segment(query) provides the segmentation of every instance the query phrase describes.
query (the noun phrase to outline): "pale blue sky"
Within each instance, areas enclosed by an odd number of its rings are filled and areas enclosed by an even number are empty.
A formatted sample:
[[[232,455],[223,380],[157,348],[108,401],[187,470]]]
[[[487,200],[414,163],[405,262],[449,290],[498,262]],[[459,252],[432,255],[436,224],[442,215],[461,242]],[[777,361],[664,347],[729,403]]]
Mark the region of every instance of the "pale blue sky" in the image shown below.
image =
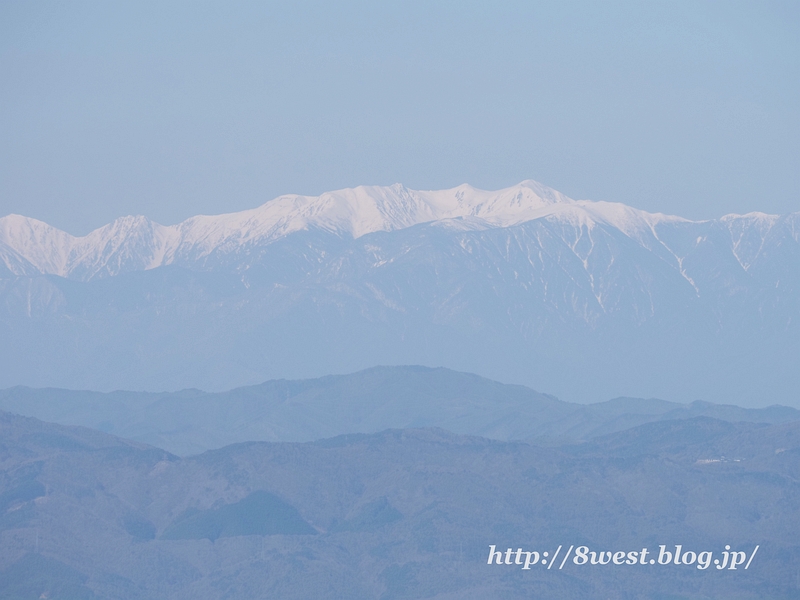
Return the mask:
[[[6,0],[0,8],[0,215],[15,212],[39,218],[79,235],[124,214],[143,214],[167,225],[198,213],[218,213],[253,207],[281,193],[310,193],[363,184],[403,183],[411,188],[445,188],[465,182],[493,190],[531,177],[577,198],[620,201],[644,209],[700,218],[753,210],[783,213],[800,209],[800,2],[508,2],[310,2],[262,3],[200,2],[29,2]]]

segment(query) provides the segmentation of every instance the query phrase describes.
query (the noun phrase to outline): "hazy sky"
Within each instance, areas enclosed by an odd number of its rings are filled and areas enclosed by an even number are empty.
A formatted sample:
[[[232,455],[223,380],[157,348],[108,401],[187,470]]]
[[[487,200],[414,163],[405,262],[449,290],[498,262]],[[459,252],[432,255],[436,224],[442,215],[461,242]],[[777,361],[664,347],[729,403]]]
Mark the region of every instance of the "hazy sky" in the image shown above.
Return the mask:
[[[219,213],[254,207],[282,193],[315,193],[354,185],[403,183],[415,189],[438,189],[464,183],[495,190],[531,177],[576,198],[619,201],[641,208],[699,218],[753,210],[782,213],[800,210],[800,2],[508,2],[317,2],[29,2],[5,0],[0,7],[0,215],[15,212],[41,219],[79,235],[125,214],[143,214],[167,225],[199,213]]]

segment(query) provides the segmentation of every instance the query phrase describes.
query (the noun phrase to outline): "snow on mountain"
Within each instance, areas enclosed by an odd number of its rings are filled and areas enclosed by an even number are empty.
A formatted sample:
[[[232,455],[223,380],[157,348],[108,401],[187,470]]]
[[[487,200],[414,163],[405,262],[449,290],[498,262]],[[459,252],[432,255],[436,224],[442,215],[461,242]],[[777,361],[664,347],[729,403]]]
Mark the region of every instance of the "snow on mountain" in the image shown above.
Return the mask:
[[[400,185],[339,190],[315,197],[286,194],[251,210],[231,214],[193,217],[170,227],[140,217],[124,217],[79,238],[35,220],[13,214],[0,219],[0,360],[0,386],[21,384],[95,388],[178,389],[186,387],[225,388],[270,378],[350,371],[376,364],[436,364],[534,385],[566,397],[599,399],[621,393],[767,402],[766,389],[774,402],[796,397],[800,374],[790,380],[785,373],[797,371],[800,312],[800,212],[779,217],[755,213],[699,222],[641,211],[622,204],[571,199],[531,180],[503,190],[483,191],[464,185],[441,191],[414,191]],[[124,272],[140,272],[133,278],[113,277]],[[176,268],[144,273],[167,264]]]
[[[498,191],[479,190],[466,184],[447,190],[415,191],[398,184],[386,187],[364,186],[325,193],[319,196],[283,195],[247,211],[211,216],[196,216],[174,226],[163,226],[141,216],[123,217],[82,237],[74,237],[43,222],[16,214],[0,218],[0,274],[23,276],[50,274],[83,281],[172,264],[202,264],[211,254],[231,255],[257,245],[262,247],[299,231],[318,230],[353,239],[379,231],[395,231],[430,222],[455,230],[484,230],[511,227],[542,219],[563,229],[563,242],[577,251],[578,241],[584,238],[582,261],[594,246],[592,230],[598,226],[618,231],[677,269],[688,282],[695,284],[684,268],[684,260],[706,239],[715,224],[723,230],[729,251],[745,272],[758,259],[769,236],[784,223],[797,243],[800,227],[795,227],[796,215],[781,217],[759,213],[726,216],[717,221],[693,222],[680,217],[642,211],[619,203],[573,200],[532,180]]]
[[[465,220],[485,228],[509,227],[540,218],[554,216],[585,223],[604,222],[625,231],[634,231],[672,217],[647,213],[619,204],[603,202],[575,201],[552,189],[529,180],[512,187],[497,191],[480,190],[465,184],[452,189],[436,191],[415,191],[398,184],[389,187],[365,186],[325,193],[317,197],[290,195],[281,196],[255,209],[226,215],[194,217],[176,226],[181,241],[176,252],[194,246],[210,251],[224,244],[271,241],[301,230],[316,228],[355,238],[378,231],[393,231],[424,223],[457,219]]]
[[[31,268],[42,273],[66,275],[69,253],[75,238],[60,230],[38,220],[14,214],[0,218],[0,259],[15,275],[30,274]]]
[[[87,280],[96,276],[115,275],[125,270],[141,270],[160,265],[163,253],[158,253],[166,244],[171,232],[170,228],[162,226],[143,217],[123,217],[82,237],[74,237],[41,221],[17,215],[10,215],[0,219],[0,258],[9,270],[16,275],[32,275],[31,271],[83,280]]]
[[[595,223],[607,224],[641,241],[661,222],[681,219],[637,210],[621,204],[602,202],[575,201],[552,189],[530,180],[500,191],[483,191],[465,184],[452,189],[437,191],[415,191],[398,184],[388,187],[364,186],[325,193],[319,196],[283,195],[252,210],[213,216],[196,216],[174,226],[162,226],[143,217],[123,217],[82,237],[75,237],[37,220],[15,215],[0,218],[0,258],[10,273],[26,276],[34,271],[82,280],[114,275],[126,270],[145,270],[183,260],[197,260],[216,252],[231,252],[249,244],[267,244],[301,230],[318,229],[354,238],[378,231],[395,231],[423,223],[452,221],[454,225],[475,229],[504,228],[544,217],[581,227],[593,227]]]

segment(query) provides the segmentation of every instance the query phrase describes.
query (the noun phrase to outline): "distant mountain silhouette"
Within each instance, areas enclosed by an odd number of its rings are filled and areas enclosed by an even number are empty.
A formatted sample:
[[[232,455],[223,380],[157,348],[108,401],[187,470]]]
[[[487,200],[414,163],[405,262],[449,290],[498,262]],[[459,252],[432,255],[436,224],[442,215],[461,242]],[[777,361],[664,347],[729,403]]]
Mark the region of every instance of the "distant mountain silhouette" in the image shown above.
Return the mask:
[[[473,375],[441,368],[407,367],[376,367],[352,374],[293,381],[279,380],[219,393],[207,393],[196,390],[156,394],[117,391],[108,394],[54,389],[13,388],[0,391],[0,409],[63,424],[92,427],[186,455],[245,441],[310,441],[351,433],[373,433],[392,428],[439,427],[453,432],[503,440],[530,440],[549,445],[592,438],[652,421],[707,416],[733,422],[781,423],[800,419],[800,411],[779,405],[756,410],[701,402],[685,404],[655,400],[621,398],[591,405],[570,404],[522,386],[506,385]]]

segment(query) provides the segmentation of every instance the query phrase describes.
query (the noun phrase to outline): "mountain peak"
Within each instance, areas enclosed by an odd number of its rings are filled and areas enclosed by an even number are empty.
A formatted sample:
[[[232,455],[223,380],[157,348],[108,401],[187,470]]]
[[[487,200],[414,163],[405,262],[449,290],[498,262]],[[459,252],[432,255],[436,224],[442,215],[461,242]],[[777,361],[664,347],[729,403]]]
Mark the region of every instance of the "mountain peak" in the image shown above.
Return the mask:
[[[573,200],[532,180],[497,191],[480,190],[467,184],[444,190],[414,191],[398,183],[388,186],[361,186],[326,192],[317,196],[283,195],[267,202],[255,209],[213,217],[194,217],[178,226],[183,231],[193,230],[195,240],[206,246],[213,246],[232,236],[244,242],[273,240],[301,230],[319,229],[356,238],[379,231],[392,231],[420,224],[456,218],[474,218],[482,220],[487,227],[505,227],[543,216],[542,211],[555,204],[574,204]]]
[[[419,191],[409,189],[399,183],[388,186],[361,186],[325,192],[317,196],[290,194],[280,196],[250,210],[213,216],[199,215],[173,226],[162,226],[141,215],[121,217],[83,237],[75,237],[34,219],[12,214],[0,220],[0,258],[10,272],[18,274],[45,273],[86,280],[97,277],[114,275],[124,270],[153,268],[180,260],[204,260],[213,253],[226,253],[257,244],[265,245],[299,231],[319,230],[354,239],[371,233],[395,231],[431,222],[471,229],[506,228],[545,217],[592,229],[598,222],[618,228],[631,237],[639,237],[657,222],[671,217],[650,214],[619,204],[576,201],[534,180],[525,180],[516,185],[496,191],[481,190],[465,183],[451,189]]]

